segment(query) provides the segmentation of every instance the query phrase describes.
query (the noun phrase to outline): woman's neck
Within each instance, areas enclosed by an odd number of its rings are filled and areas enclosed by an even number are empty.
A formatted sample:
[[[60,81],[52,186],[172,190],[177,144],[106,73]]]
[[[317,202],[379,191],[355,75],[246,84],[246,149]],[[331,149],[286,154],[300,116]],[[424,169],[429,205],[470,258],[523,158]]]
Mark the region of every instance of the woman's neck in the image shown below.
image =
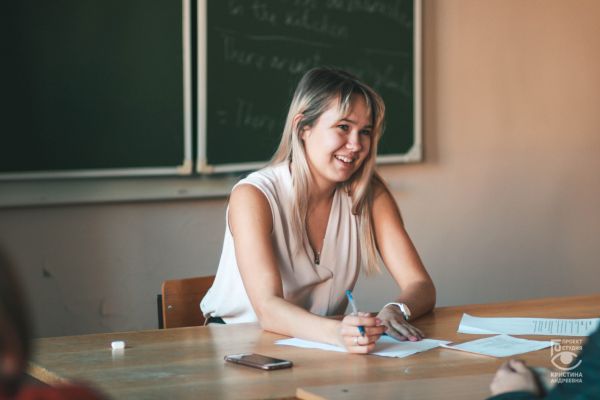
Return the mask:
[[[312,170],[309,165],[309,169],[311,173],[311,176],[309,176],[309,199],[308,197],[309,204],[315,205],[321,203],[330,201],[333,197],[336,189],[337,188],[337,184],[329,182],[325,182],[321,181],[312,173]],[[292,175],[292,165],[291,161],[288,165],[288,169]]]
[[[315,205],[315,206],[322,203],[326,203],[330,202],[334,195],[336,189],[336,185],[319,186],[315,181],[310,190],[309,199],[309,204]]]

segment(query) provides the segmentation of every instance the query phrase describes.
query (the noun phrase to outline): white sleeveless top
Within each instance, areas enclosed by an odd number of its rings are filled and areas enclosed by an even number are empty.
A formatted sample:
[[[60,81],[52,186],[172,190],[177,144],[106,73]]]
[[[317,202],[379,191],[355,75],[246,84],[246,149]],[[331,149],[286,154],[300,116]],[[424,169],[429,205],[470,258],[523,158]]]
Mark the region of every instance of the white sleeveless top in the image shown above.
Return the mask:
[[[284,299],[315,314],[324,316],[344,314],[347,304],[345,291],[354,287],[360,271],[360,265],[358,218],[351,213],[351,198],[342,189],[337,189],[334,195],[321,253],[319,265],[315,265],[307,236],[303,235],[304,244],[299,246],[296,239],[291,233],[291,196],[292,180],[288,165],[284,163],[256,171],[235,185],[250,184],[259,189],[267,199],[273,216],[273,230],[272,234],[274,249],[282,280]],[[226,213],[226,227],[222,253],[214,283],[199,305],[205,317],[220,317],[227,323],[256,322],[257,318],[247,295],[239,272],[235,255],[234,242]],[[296,248],[300,248],[300,252],[293,254]]]

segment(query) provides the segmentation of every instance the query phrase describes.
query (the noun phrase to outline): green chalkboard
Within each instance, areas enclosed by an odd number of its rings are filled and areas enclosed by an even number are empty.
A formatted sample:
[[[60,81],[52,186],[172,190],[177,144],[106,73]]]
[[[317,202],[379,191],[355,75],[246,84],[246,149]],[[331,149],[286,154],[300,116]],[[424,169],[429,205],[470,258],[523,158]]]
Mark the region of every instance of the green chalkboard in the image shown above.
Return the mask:
[[[2,144],[0,148],[0,178],[131,175],[188,173],[191,169],[191,116],[184,110],[189,107],[190,95],[186,96],[184,87],[192,85],[184,69],[189,60],[184,54],[189,34],[189,0],[17,0],[2,5],[4,23],[1,73],[3,77]]]
[[[350,71],[377,90],[385,100],[387,109],[386,129],[380,147],[380,160],[415,161],[421,159],[420,108],[420,0],[359,1],[349,0],[206,0],[200,2],[198,8],[200,56],[199,93],[206,89],[206,98],[199,103],[198,171],[205,172],[242,170],[257,167],[269,159],[276,149],[294,88],[305,70],[317,66],[334,66]]]

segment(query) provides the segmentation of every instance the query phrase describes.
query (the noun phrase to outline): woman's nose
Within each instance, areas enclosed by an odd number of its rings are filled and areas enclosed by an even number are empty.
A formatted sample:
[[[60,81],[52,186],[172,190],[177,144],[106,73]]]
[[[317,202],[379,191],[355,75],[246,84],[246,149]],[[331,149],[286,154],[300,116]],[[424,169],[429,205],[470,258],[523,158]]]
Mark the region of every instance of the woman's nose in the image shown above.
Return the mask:
[[[346,145],[346,147],[350,150],[355,151],[359,151],[363,148],[360,142],[360,134],[357,132],[353,132],[347,137],[348,139]]]

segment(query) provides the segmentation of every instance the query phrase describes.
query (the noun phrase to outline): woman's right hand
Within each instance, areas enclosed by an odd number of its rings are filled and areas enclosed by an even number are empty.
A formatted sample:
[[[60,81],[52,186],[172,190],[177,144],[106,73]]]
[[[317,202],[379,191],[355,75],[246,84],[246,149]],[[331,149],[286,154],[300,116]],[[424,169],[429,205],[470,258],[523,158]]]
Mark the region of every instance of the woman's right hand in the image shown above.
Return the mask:
[[[387,329],[382,323],[382,321],[368,313],[363,313],[359,312],[358,315],[346,315],[341,322],[339,334],[340,338],[340,342],[346,349],[349,353],[366,354],[373,350],[376,342],[379,338]],[[364,327],[364,337],[360,332],[359,326]]]

